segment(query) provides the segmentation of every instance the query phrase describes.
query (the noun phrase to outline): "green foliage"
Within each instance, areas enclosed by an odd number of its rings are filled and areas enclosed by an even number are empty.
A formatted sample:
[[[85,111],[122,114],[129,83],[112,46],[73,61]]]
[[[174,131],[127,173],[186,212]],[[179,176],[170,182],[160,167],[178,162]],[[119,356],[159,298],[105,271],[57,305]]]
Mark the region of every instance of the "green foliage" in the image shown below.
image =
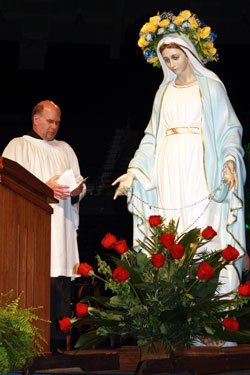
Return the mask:
[[[38,341],[38,337],[41,341],[45,341],[40,334],[38,329],[31,323],[39,319],[37,315],[33,313],[34,308],[20,308],[19,305],[21,294],[17,298],[13,298],[13,291],[11,290],[5,294],[1,293],[0,296],[0,373],[4,374],[8,372],[12,369],[21,369],[29,358],[36,356],[42,353],[42,347]]]
[[[130,278],[118,283],[113,279],[111,267],[97,255],[98,272],[102,275],[106,290],[112,290],[113,296],[98,300],[103,303],[100,309],[89,309],[89,317],[75,320],[73,325],[80,327],[88,326],[88,332],[81,335],[76,347],[92,345],[95,340],[104,339],[115,334],[121,338],[134,337],[139,345],[152,344],[157,341],[168,346],[173,350],[179,344],[189,347],[197,337],[211,338],[241,342],[250,342],[250,327],[249,320],[250,310],[247,306],[250,297],[244,297],[236,290],[230,293],[222,295],[218,293],[220,285],[219,276],[221,270],[228,265],[234,263],[226,260],[222,255],[222,250],[217,250],[209,253],[204,250],[209,240],[204,238],[198,228],[193,229],[179,237],[177,233],[177,225],[172,221],[166,226],[162,220],[160,225],[151,228],[152,233],[151,237],[140,243],[141,249],[138,253],[133,249],[129,250],[122,254],[120,258],[113,257],[112,259],[116,266],[122,266],[129,272]],[[164,247],[160,239],[162,233],[172,233],[175,237],[175,244],[182,245],[185,250],[184,255],[180,258],[173,257],[171,250]],[[222,323],[225,317],[238,317],[242,323],[238,332],[230,332],[225,330]],[[204,262],[214,270],[214,275],[203,280],[198,275],[199,265]],[[151,258],[152,254],[160,254],[165,256],[164,264],[159,267],[155,266]],[[93,273],[92,278],[100,277]]]

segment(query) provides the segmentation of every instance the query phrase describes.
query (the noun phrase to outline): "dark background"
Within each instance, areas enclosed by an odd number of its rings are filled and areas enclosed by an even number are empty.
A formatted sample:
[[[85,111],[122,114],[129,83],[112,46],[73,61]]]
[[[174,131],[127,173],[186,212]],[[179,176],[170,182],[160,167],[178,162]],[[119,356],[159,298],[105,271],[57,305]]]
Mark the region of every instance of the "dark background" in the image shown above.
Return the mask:
[[[88,193],[81,203],[80,215],[79,246],[81,261],[93,262],[95,253],[100,251],[100,241],[107,232],[115,234],[119,238],[126,238],[130,246],[132,242],[132,219],[126,208],[126,202],[124,196],[113,202],[112,197],[114,190],[110,185],[113,180],[126,171],[127,165],[137,146],[150,117],[153,99],[157,88],[162,79],[161,70],[153,67],[146,63],[137,44],[139,30],[149,18],[158,12],[171,11],[177,15],[180,10],[189,9],[208,25],[219,35],[216,41],[220,59],[218,63],[207,65],[219,75],[226,87],[230,98],[244,129],[243,144],[247,144],[249,140],[249,99],[250,75],[249,71],[250,17],[250,4],[248,0],[228,1],[218,1],[102,0],[0,0],[0,75],[1,79],[0,120],[1,132],[0,145],[1,153],[12,137],[21,136],[31,128],[30,114],[34,105],[41,100],[49,99],[60,105],[62,112],[62,122],[57,138],[67,141],[74,149],[78,157],[83,176],[88,176]]]

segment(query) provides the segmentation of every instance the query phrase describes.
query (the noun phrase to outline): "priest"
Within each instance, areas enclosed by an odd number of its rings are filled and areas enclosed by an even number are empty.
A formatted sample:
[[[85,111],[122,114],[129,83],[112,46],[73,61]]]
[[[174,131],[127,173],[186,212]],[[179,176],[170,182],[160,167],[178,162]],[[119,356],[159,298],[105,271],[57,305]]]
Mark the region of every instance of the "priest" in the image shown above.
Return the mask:
[[[79,221],[79,201],[84,195],[86,191],[85,179],[81,176],[77,156],[69,144],[63,141],[59,141],[55,139],[58,131],[61,119],[61,111],[58,105],[48,100],[44,100],[37,104],[32,111],[32,130],[22,137],[12,139],[6,147],[2,156],[15,161],[21,165],[51,188],[54,193],[54,197],[58,199],[58,203],[53,205],[53,213],[51,217],[51,318],[52,322],[51,327],[51,348],[52,352],[58,348],[63,349],[65,346],[65,339],[57,330],[55,324],[62,316],[67,315],[70,307],[70,281],[76,276],[75,271],[75,267],[79,262],[79,258],[77,240],[77,232]],[[69,183],[65,183],[61,182],[60,177],[66,171],[71,171],[74,181],[76,187],[72,190]]]

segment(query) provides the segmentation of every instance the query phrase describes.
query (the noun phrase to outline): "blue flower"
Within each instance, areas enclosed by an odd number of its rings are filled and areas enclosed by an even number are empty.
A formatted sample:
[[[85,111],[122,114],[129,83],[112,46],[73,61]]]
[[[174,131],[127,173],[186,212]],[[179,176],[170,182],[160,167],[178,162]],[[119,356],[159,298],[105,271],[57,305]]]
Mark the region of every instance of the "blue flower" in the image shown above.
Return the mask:
[[[144,58],[147,60],[154,58],[156,56],[156,52],[152,49],[151,48],[147,48],[144,52]]]
[[[157,31],[157,35],[161,35],[165,34],[167,29],[163,27],[159,28]]]
[[[199,22],[199,27],[202,28],[206,27],[207,26],[201,19]]]
[[[162,20],[163,20],[169,17],[168,16],[168,15],[165,11],[163,14],[162,12],[161,19]]]
[[[155,37],[156,36],[151,33],[149,33],[145,36],[145,40],[148,42],[152,42]]]
[[[174,33],[178,28],[178,27],[175,23],[171,22],[170,22],[168,26],[169,31],[172,33]]]
[[[186,20],[182,23],[181,27],[185,30],[188,30],[190,27],[190,22],[187,20]]]
[[[217,38],[217,34],[213,32],[211,32],[209,36],[209,40],[213,41]]]

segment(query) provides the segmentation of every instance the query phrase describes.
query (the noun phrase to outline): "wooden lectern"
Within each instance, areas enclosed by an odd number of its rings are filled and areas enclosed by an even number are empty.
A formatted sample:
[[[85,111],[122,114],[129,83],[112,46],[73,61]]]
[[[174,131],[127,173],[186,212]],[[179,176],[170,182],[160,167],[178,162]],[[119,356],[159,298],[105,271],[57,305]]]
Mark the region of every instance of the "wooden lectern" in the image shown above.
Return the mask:
[[[0,156],[0,292],[6,293],[13,288],[15,297],[23,291],[20,306],[25,307],[32,307],[43,306],[43,308],[35,311],[38,316],[46,320],[50,320],[50,251],[51,215],[54,209],[48,204],[58,202],[53,196],[53,191],[46,185],[20,165],[13,161]],[[47,345],[42,343],[45,355],[50,352],[50,323],[39,321],[34,324],[42,330],[41,334],[47,340]]]

